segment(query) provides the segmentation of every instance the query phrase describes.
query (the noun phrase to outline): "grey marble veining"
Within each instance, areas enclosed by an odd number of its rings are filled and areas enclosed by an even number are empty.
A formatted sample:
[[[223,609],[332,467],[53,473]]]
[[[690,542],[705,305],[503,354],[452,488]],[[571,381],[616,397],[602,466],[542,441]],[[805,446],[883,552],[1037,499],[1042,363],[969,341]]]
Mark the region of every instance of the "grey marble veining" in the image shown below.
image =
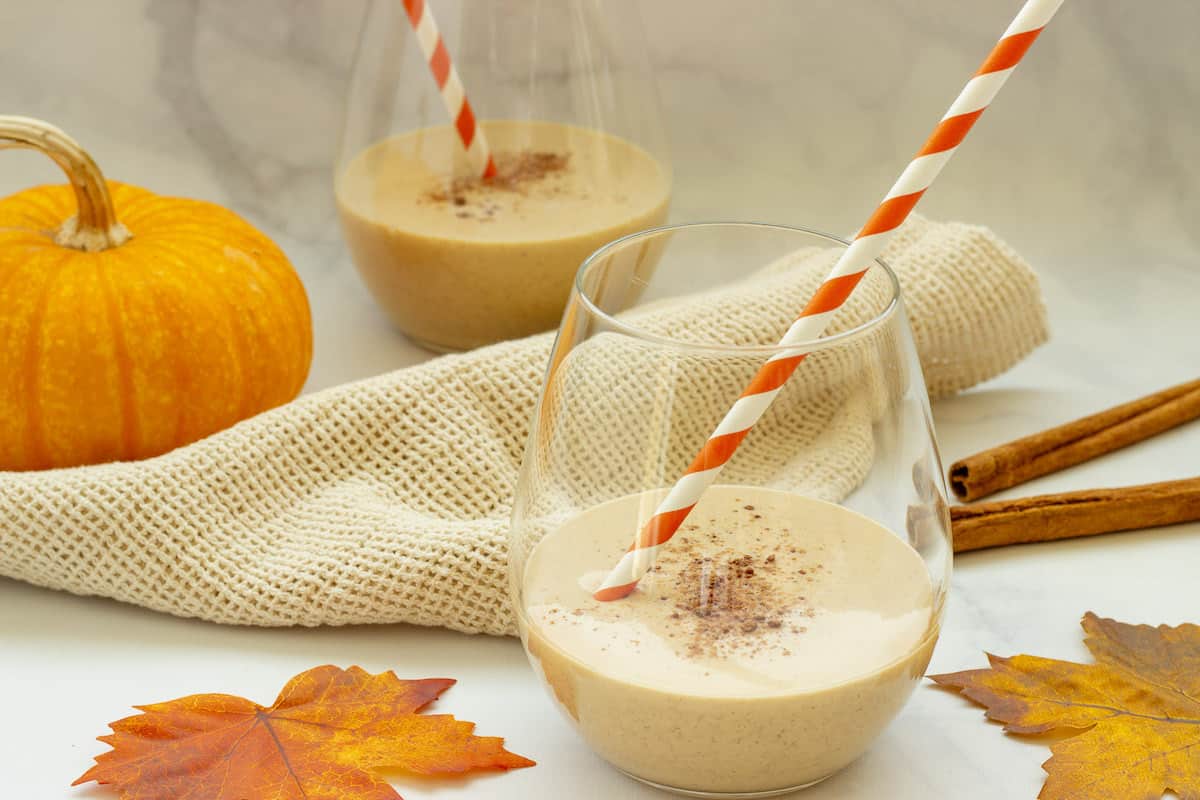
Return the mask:
[[[307,281],[316,311],[319,341],[310,389],[412,362],[422,356],[390,332],[350,268],[332,212],[331,169],[341,124],[343,96],[365,0],[120,0],[97,5],[76,0],[50,0],[36,4],[7,3],[1,13],[0,108],[50,118],[84,141],[112,176],[164,191],[227,203],[279,240]],[[676,174],[674,219],[758,219],[846,232],[854,229],[920,142],[1016,8],[1012,2],[768,0],[739,4],[609,1],[606,13],[643,15],[662,97]],[[1048,277],[1048,293],[1058,279],[1080,291],[1111,285],[1153,297],[1159,283],[1189,281],[1200,235],[1200,66],[1192,53],[1200,6],[1187,0],[1071,0],[923,203],[925,213],[987,223],[1004,235]],[[31,155],[4,154],[0,192],[55,178],[53,168]],[[449,27],[480,0],[441,4]],[[1086,304],[1097,309],[1116,300],[1097,292]]]

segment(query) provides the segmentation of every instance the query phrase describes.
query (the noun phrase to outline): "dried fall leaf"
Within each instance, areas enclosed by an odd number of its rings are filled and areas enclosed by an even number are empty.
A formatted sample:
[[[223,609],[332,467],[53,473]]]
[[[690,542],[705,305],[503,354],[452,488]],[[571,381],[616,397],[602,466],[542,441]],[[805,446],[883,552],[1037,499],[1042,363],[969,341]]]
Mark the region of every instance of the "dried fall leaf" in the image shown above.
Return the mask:
[[[507,769],[531,766],[534,762],[504,750],[501,738],[473,736],[474,725],[445,715],[417,714],[455,682],[448,679],[400,680],[391,671],[373,675],[357,667],[320,666],[292,678],[269,709],[239,697],[221,694],[196,695],[137,708],[141,713],[110,724],[113,734],[98,738],[114,749],[96,757],[96,764],[74,783],[95,782],[114,785],[123,800],[399,800],[399,795],[374,770],[399,769],[422,774],[459,773],[474,769]]]
[[[1045,800],[1157,800],[1170,790],[1183,800],[1200,800],[1200,626],[1187,624],[1176,627],[1129,625],[1087,613],[1082,620],[1086,644],[1097,663],[1081,664],[1023,655],[1007,658],[988,655],[992,668],[930,676],[939,685],[959,688],[965,696],[987,708],[987,717],[1003,723],[1007,732],[1035,735],[1053,730],[1080,732],[1051,745],[1052,757],[1043,764],[1048,776],[1039,797]]]

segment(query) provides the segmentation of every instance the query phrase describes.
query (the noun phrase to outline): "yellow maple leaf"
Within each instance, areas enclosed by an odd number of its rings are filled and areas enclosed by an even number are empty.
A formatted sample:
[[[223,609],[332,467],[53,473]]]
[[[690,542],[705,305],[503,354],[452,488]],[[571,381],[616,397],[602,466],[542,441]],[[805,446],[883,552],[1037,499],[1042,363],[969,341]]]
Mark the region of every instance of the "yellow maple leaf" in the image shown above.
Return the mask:
[[[1038,797],[1044,800],[1157,800],[1171,790],[1183,800],[1200,800],[1200,626],[1187,624],[1176,627],[1131,625],[1087,613],[1082,620],[1085,642],[1097,663],[1082,664],[1024,655],[1006,658],[989,655],[990,668],[930,676],[939,685],[958,688],[965,696],[987,708],[987,717],[1003,723],[1006,731],[1018,734],[1037,734],[1052,731],[1080,732],[1051,745],[1052,757],[1042,765],[1048,776]]]

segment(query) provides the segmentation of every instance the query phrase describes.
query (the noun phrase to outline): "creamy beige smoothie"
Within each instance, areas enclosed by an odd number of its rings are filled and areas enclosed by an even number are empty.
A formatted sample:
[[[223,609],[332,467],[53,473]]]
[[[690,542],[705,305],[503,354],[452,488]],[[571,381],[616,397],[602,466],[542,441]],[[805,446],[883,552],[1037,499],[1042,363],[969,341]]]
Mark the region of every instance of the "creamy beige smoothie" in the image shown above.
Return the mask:
[[[833,504],[761,488],[718,486],[711,488],[632,595],[622,600],[600,604],[590,594],[627,546],[638,523],[649,516],[661,493],[627,496],[591,509],[547,535],[531,552],[524,575],[520,621],[527,648],[557,700],[595,751],[619,768],[651,782],[685,790],[720,793],[763,792],[801,786],[824,778],[855,759],[900,709],[927,666],[936,638],[936,600],[925,564],[908,544],[874,521]]]
[[[549,122],[487,121],[482,124],[500,174],[487,182],[472,175],[454,130],[449,126],[421,129],[375,143],[350,161],[336,181],[336,197],[345,236],[355,263],[371,292],[398,327],[415,339],[436,349],[465,349],[556,327],[577,268],[592,251],[617,237],[665,222],[671,182],[666,168],[643,149],[623,139],[589,129]]]

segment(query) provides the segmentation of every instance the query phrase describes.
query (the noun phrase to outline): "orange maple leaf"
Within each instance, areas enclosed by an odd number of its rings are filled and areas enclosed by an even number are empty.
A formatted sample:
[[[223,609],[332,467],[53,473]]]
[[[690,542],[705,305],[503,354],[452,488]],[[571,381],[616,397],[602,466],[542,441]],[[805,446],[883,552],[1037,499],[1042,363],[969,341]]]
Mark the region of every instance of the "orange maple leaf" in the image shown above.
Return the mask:
[[[1025,655],[1003,658],[987,654],[992,668],[929,676],[940,685],[959,688],[965,696],[987,708],[987,717],[1004,723],[1005,731],[1020,734],[1038,734],[1054,730],[1080,732],[1051,745],[1052,757],[1042,765],[1048,776],[1038,797],[1047,800],[1156,800],[1171,790],[1183,800],[1200,800],[1200,626],[1187,624],[1176,627],[1125,624],[1087,613],[1081,623],[1088,637],[1084,641],[1097,663],[1081,664]]]
[[[504,749],[502,738],[473,736],[474,724],[443,715],[416,714],[455,683],[448,679],[401,680],[391,671],[373,675],[357,667],[320,666],[291,678],[270,708],[228,694],[200,694],[137,708],[141,713],[110,724],[113,734],[98,738],[114,748],[96,757],[96,764],[74,783],[93,781],[114,786],[124,800],[400,800],[394,789],[374,773],[379,769],[400,769],[422,774],[459,773],[474,769],[507,769],[531,766],[535,763]]]

